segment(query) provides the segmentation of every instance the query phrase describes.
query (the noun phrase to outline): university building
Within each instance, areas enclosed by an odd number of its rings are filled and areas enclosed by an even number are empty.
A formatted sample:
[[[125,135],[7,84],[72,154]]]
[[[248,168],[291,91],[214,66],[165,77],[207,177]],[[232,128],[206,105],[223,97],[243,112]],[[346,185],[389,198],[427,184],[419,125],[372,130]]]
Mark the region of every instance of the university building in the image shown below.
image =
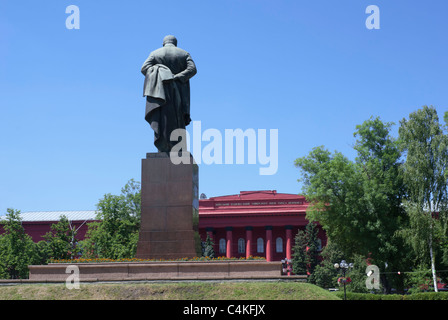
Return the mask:
[[[222,196],[199,200],[199,232],[204,242],[208,234],[214,243],[215,256],[238,257],[260,256],[266,257],[267,261],[278,261],[286,258],[291,259],[295,236],[299,230],[304,230],[308,222],[305,217],[308,204],[303,196],[292,194],[278,193],[274,190],[267,191],[243,191],[235,195]],[[318,236],[321,247],[326,245],[326,235],[318,224]]]
[[[208,234],[214,243],[215,256],[238,257],[260,256],[265,258],[269,261],[279,261],[285,258],[291,259],[295,236],[299,229],[303,231],[308,223],[305,217],[308,204],[303,196],[292,194],[278,193],[274,190],[267,191],[241,191],[239,194],[207,198],[203,196],[199,201],[199,235],[204,242]],[[77,231],[77,240],[83,240],[87,231],[87,223],[96,221],[96,211],[53,211],[49,212],[25,212],[21,213],[22,223],[26,233],[30,235],[35,242],[42,240],[44,235],[51,230],[51,225],[57,223],[62,215],[66,215],[72,228]],[[326,235],[318,224],[318,236],[323,247],[326,243]],[[0,234],[4,231],[0,225]]]

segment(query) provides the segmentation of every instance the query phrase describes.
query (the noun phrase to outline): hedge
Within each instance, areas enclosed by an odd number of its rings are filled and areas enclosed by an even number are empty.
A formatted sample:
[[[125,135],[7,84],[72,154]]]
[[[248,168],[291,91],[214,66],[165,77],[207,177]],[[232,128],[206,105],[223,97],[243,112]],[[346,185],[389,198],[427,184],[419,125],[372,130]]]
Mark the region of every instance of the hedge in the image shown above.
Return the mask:
[[[347,292],[346,294],[347,300],[448,300],[448,292],[428,292],[411,294],[407,295],[391,294],[388,295],[384,294],[370,294]],[[344,294],[341,292],[337,292],[336,295],[342,299],[344,298]]]

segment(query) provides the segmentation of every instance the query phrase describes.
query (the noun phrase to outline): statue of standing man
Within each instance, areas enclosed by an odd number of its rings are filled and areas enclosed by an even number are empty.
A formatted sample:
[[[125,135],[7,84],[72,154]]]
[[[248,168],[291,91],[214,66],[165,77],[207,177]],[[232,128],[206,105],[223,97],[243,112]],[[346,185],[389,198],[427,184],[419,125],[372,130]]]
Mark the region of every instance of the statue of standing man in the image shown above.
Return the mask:
[[[144,88],[144,96],[146,96],[146,102],[145,119],[154,131],[154,143],[159,152],[170,152],[172,148],[179,141],[171,141],[170,138],[172,132],[177,129],[184,129],[191,122],[190,113],[190,90],[189,79],[193,77],[197,72],[196,66],[189,53],[184,50],[177,47],[177,39],[171,35],[167,35],[163,41],[163,47],[151,52],[141,68],[141,72],[145,75]]]

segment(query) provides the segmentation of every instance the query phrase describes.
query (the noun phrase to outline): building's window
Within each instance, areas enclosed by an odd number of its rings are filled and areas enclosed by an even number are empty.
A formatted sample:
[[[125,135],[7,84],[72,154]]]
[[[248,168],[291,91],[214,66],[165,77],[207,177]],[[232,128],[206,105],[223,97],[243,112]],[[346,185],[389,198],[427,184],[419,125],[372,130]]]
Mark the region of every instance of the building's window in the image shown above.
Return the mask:
[[[257,241],[257,252],[259,253],[263,253],[264,251],[264,242],[263,238],[258,238]]]
[[[238,241],[238,253],[245,253],[245,240],[243,238],[239,238]]]
[[[276,238],[276,252],[280,252],[279,253],[283,252],[283,241],[281,237],[277,237],[279,238]]]
[[[226,240],[223,238],[222,237],[219,241],[219,253],[226,253]]]

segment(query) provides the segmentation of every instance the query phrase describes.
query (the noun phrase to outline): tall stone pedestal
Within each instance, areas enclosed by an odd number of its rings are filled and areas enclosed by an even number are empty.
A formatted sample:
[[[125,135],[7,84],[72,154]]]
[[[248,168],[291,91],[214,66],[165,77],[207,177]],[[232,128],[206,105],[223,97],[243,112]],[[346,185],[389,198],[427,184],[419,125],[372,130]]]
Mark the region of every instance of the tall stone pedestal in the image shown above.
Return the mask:
[[[191,258],[198,255],[197,251],[200,247],[199,236],[197,231],[198,219],[198,168],[190,154],[190,164],[173,164],[169,156],[164,153],[148,153],[146,159],[142,159],[141,200],[141,224],[137,249],[136,258],[143,259],[174,259],[187,257]]]

